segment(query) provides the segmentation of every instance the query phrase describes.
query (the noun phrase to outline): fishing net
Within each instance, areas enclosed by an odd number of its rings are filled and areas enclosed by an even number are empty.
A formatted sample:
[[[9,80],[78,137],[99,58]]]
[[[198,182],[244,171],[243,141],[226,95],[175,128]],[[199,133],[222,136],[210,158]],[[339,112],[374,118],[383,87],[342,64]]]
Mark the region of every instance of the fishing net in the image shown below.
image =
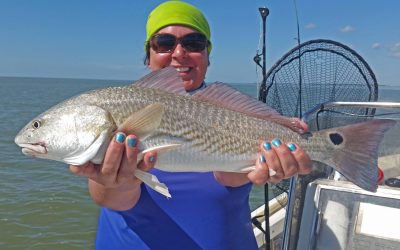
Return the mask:
[[[265,95],[267,105],[274,108],[279,112],[287,116],[297,117],[301,117],[304,112],[309,110],[318,104],[326,102],[339,101],[350,101],[354,102],[369,101],[376,101],[378,97],[378,85],[374,74],[369,66],[362,57],[349,47],[335,41],[329,40],[319,39],[306,42],[294,48],[287,53],[271,68],[267,74],[266,86],[260,88],[260,95]],[[353,122],[352,120],[347,118],[339,119],[337,116],[329,114],[320,114],[319,123],[319,129],[331,127]],[[357,108],[353,108],[341,109],[340,112],[363,115],[374,115],[375,109]],[[313,122],[309,122],[311,132],[316,129]],[[331,112],[335,112],[334,108]]]
[[[266,100],[267,105],[275,109],[283,115],[293,117],[302,117],[303,113],[324,102],[350,101],[355,102],[376,101],[378,97],[378,85],[374,74],[369,66],[362,57],[349,47],[338,42],[330,40],[318,39],[303,43],[286,53],[268,72],[265,86],[261,86],[259,92],[261,100]],[[311,131],[353,123],[361,120],[374,115],[376,109],[349,107],[338,110],[332,109],[327,112],[321,112],[310,117],[308,121],[309,129]],[[280,197],[281,192],[287,192],[289,185],[289,180],[285,180],[277,185],[271,185],[275,197]]]

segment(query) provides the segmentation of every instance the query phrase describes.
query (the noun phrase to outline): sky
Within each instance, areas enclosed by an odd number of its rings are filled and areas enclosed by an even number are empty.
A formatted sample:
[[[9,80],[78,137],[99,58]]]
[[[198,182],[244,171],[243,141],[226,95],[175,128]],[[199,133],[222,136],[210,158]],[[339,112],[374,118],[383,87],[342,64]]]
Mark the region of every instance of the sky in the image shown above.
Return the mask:
[[[261,45],[260,40],[262,23],[258,8],[266,6],[269,10],[266,27],[267,70],[288,51],[297,45],[297,28],[295,7],[294,2],[297,5],[301,42],[320,38],[334,40],[350,47],[363,57],[375,74],[379,84],[400,86],[400,0],[295,0],[209,0],[186,0],[203,11],[211,26],[213,50],[210,56],[210,64],[206,80],[233,83],[252,83],[260,81],[260,68],[257,72],[253,58]],[[53,77],[128,80],[137,79],[149,72],[143,63],[144,55],[145,25],[148,13],[162,1],[158,0],[67,0],[0,0],[0,76]]]

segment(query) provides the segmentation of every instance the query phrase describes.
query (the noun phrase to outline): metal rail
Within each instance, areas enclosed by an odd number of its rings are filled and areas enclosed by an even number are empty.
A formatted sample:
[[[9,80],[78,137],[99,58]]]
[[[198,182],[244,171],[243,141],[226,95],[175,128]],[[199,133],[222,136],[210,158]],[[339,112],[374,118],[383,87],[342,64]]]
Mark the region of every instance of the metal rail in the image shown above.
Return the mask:
[[[317,113],[321,111],[328,110],[333,108],[342,107],[349,107],[370,108],[400,108],[400,102],[326,102],[317,105],[313,108],[303,114],[303,120],[306,121],[312,114]]]

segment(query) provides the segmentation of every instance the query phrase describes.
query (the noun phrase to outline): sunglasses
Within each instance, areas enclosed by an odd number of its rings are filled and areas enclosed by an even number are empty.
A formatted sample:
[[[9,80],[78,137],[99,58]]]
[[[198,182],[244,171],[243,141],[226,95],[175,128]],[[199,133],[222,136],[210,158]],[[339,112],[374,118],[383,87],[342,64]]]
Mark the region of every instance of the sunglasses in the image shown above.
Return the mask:
[[[186,35],[179,38],[171,34],[157,34],[153,36],[150,41],[150,45],[153,50],[157,53],[170,53],[174,51],[179,42],[185,50],[189,52],[200,52],[204,50],[208,45],[208,41],[205,35],[198,33],[191,33]]]

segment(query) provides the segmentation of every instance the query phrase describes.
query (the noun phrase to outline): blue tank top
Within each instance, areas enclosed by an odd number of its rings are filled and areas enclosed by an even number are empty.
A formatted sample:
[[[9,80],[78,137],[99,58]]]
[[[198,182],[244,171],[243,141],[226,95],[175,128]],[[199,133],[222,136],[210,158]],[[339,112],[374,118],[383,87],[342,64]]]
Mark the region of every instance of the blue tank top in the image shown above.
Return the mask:
[[[181,173],[171,173],[154,169],[150,172],[156,175],[160,181],[166,184],[173,198],[168,199],[142,184],[140,198],[135,207],[126,211],[117,211],[105,208],[101,208],[95,249],[156,249],[182,249],[189,250],[193,249],[238,250],[258,249],[253,232],[250,218],[249,195],[252,185],[248,184],[235,188],[223,186],[216,181],[212,172],[202,173],[185,172]]]

